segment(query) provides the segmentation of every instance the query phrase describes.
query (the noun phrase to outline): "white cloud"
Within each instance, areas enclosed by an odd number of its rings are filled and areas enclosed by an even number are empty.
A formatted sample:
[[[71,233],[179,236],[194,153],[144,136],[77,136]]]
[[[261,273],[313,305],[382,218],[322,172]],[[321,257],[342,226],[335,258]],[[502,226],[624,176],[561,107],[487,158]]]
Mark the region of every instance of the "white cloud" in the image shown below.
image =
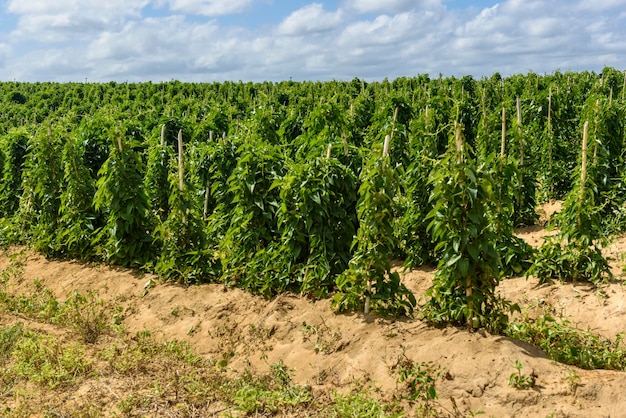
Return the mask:
[[[199,24],[190,24],[181,16],[173,16],[164,18],[152,18],[141,21],[127,23],[121,30],[113,32],[104,32],[88,46],[87,59],[95,64],[96,78],[115,78],[118,74],[127,77],[135,73],[147,72],[153,75],[170,72],[183,74],[193,70],[194,62],[204,51],[213,49],[216,42],[215,34],[218,28],[214,22]]]
[[[373,21],[363,21],[357,22],[347,27],[339,37],[339,44],[348,46],[369,45],[385,45],[391,47],[396,43],[406,39],[413,38],[424,29],[416,25],[416,20],[415,15],[408,13],[404,13],[391,17],[384,15],[376,17]]]
[[[626,0],[600,0],[602,1],[594,0],[579,0],[574,6],[575,9],[592,12],[596,12],[603,11],[616,8],[622,8],[626,7]]]
[[[10,54],[12,49],[9,45],[4,43],[0,43],[0,68],[4,66],[5,62],[8,58]]]
[[[46,0],[7,0],[7,12],[21,15],[28,14],[34,15],[51,14],[66,12],[77,14],[83,13],[98,12],[107,15],[127,15],[128,13],[135,14],[137,10],[148,4],[150,0],[56,0],[52,1]]]
[[[354,10],[359,13],[397,13],[420,9],[430,9],[438,7],[441,5],[441,0],[387,0],[383,1],[379,0],[345,0],[345,7],[348,9]]]
[[[165,0],[172,11],[188,14],[210,16],[218,16],[239,13],[248,9],[252,4],[254,0]],[[164,1],[162,0],[156,3],[164,3]]]
[[[309,33],[313,33],[327,31],[337,27],[342,21],[342,11],[330,12],[325,11],[322,4],[318,3],[312,3],[290,14],[287,18],[282,21],[278,27],[278,33],[285,35],[303,35]]]
[[[589,10],[590,0],[503,0],[491,8],[447,9],[440,0],[389,1],[345,0],[339,8],[330,8],[330,1],[320,0],[297,9],[292,5],[274,23],[262,22],[248,28],[226,23],[235,19],[225,19],[220,15],[255,10],[253,0],[214,1],[198,0],[61,0],[52,1],[8,0],[6,9],[18,16],[17,27],[11,35],[0,29],[0,63],[5,79],[67,81],[87,78],[91,81],[126,80],[130,81],[179,79],[190,81],[314,79],[390,78],[420,74],[471,75],[478,77],[496,72],[507,74],[532,70],[539,73],[571,69],[601,70],[605,64],[626,69],[626,16],[620,7],[626,0],[606,0],[604,9]],[[256,0],[275,11],[280,9],[268,0]],[[240,22],[252,19],[252,13],[235,18]],[[32,40],[56,43],[42,46]]]
[[[61,42],[72,38],[81,33],[92,33],[104,30],[110,25],[118,23],[129,17],[138,18],[141,14],[141,9],[148,4],[150,0],[57,0],[53,1],[35,0],[8,0],[7,11],[20,16],[16,27],[11,36],[21,40],[31,40],[49,42]]]

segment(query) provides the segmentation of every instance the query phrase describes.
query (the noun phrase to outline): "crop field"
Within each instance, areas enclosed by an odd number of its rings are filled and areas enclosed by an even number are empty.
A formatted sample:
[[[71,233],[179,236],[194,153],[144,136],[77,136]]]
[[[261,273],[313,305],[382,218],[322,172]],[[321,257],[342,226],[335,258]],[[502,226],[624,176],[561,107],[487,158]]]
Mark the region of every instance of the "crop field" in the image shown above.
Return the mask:
[[[619,388],[625,383],[623,260],[626,222],[626,72],[606,68],[600,73],[587,72],[452,78],[415,77],[381,81],[246,83],[0,83],[0,358],[0,413],[9,416],[436,416],[617,416],[624,407]]]

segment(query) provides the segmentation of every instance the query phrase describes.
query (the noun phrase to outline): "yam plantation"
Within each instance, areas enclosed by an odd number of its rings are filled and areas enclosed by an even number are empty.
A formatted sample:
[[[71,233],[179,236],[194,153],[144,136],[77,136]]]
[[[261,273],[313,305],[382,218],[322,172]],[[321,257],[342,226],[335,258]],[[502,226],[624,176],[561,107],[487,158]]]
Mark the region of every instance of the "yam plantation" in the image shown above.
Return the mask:
[[[408,269],[431,264],[438,269],[422,313],[432,323],[468,325],[503,331],[512,305],[494,292],[502,278],[529,273],[545,279],[584,280],[598,284],[611,276],[598,245],[602,239],[626,230],[626,172],[624,162],[625,73],[608,67],[600,73],[588,72],[494,76],[483,79],[421,76],[376,82],[353,81],[195,84],[175,81],[163,83],[0,83],[0,239],[3,245],[27,244],[50,258],[92,261],[139,269],[178,283],[222,283],[268,297],[290,291],[316,298],[332,298],[336,311],[362,311],[394,316],[411,314],[419,306],[392,266],[392,260],[402,260]],[[563,210],[552,220],[560,232],[536,251],[514,235],[514,228],[538,222],[537,204],[554,199],[564,200]]]

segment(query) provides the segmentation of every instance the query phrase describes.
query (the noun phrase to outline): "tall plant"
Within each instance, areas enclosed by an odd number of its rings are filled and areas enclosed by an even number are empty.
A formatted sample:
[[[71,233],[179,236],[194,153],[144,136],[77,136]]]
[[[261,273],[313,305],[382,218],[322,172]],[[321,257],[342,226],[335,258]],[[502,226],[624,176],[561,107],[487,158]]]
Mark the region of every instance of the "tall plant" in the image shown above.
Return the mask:
[[[278,275],[289,275],[285,279],[293,290],[320,297],[326,296],[334,286],[334,277],[346,269],[351,255],[351,244],[357,228],[356,208],[357,190],[356,178],[349,169],[334,159],[318,157],[307,163],[289,163],[284,177],[277,181],[276,185],[280,188],[280,204],[277,214],[278,227],[281,232],[281,239],[274,244],[268,254],[273,271]]]
[[[338,291],[333,300],[333,304],[338,311],[363,309],[366,314],[371,311],[398,316],[412,313],[416,301],[414,296],[401,281],[397,271],[392,271],[390,258],[398,245],[394,235],[394,224],[397,214],[397,205],[395,199],[399,185],[399,179],[395,170],[389,163],[389,136],[387,136],[381,156],[379,148],[375,149],[361,172],[359,194],[357,209],[359,228],[352,244],[355,250],[347,270],[335,279]]]
[[[5,155],[4,164],[2,168],[2,182],[0,182],[0,217],[10,218],[17,210],[19,205],[19,200],[22,193],[22,173],[27,155],[29,134],[26,128],[13,129],[4,137],[3,148]]]
[[[542,283],[552,279],[557,279],[565,281],[588,281],[595,284],[612,277],[609,265],[598,246],[596,241],[600,234],[601,214],[600,209],[597,205],[598,197],[598,190],[594,181],[596,164],[589,165],[588,156],[588,147],[589,125],[585,121],[583,129],[583,141],[580,165],[573,180],[574,188],[567,194],[562,211],[558,214],[557,222],[559,233],[546,239],[540,248],[534,263],[528,271],[528,275],[533,275],[539,278]]]
[[[202,206],[192,185],[185,174],[187,166],[181,130],[178,137],[178,158],[170,159],[169,191],[170,195],[169,202],[170,211],[165,221],[159,224],[155,230],[155,238],[159,244],[159,253],[155,267],[155,271],[162,277],[185,283],[207,282],[219,275],[219,267],[214,247],[208,244],[201,210]]]
[[[95,256],[92,244],[93,234],[99,227],[100,220],[97,216],[93,200],[97,182],[91,177],[89,168],[85,164],[85,144],[78,136],[71,136],[66,141],[62,151],[63,169],[63,187],[60,198],[61,202],[59,213],[59,227],[54,247],[55,253],[68,258],[84,259],[90,259]]]
[[[169,165],[170,161],[173,157],[174,150],[166,139],[168,131],[165,123],[161,127],[161,132],[160,141],[151,145],[148,152],[146,173],[144,181],[144,185],[151,210],[154,216],[161,221],[166,220],[170,212],[169,199],[170,193],[169,174],[170,170]]]
[[[468,326],[472,328],[484,327],[497,331],[502,330],[507,321],[506,311],[508,304],[496,295],[495,290],[500,278],[501,259],[497,250],[498,237],[490,222],[491,202],[495,201],[492,173],[489,165],[475,162],[467,156],[469,148],[462,138],[462,126],[456,123],[455,135],[455,147],[445,155],[434,167],[429,179],[433,189],[430,199],[434,207],[427,216],[431,220],[428,228],[436,245],[435,249],[441,257],[433,285],[428,291],[429,299],[424,308],[426,318],[435,323],[449,323]]]
[[[282,177],[284,170],[284,156],[279,147],[256,140],[252,137],[249,142],[243,144],[239,152],[241,156],[228,181],[228,192],[233,200],[233,206],[229,215],[229,224],[224,237],[220,243],[220,248],[224,270],[224,279],[229,284],[235,284],[245,289],[271,296],[281,289],[280,284],[258,279],[254,274],[264,271],[268,246],[274,241],[279,239],[280,235],[277,224],[277,214],[279,198],[279,189],[271,186]]]
[[[60,189],[62,176],[61,153],[61,145],[65,138],[66,132],[55,126],[54,133],[51,126],[41,127],[29,140],[29,148],[28,157],[24,164],[23,182],[22,184],[23,192],[15,222],[20,225],[22,238],[30,237],[33,241],[36,249],[46,254],[53,252],[53,242],[57,231],[60,205]]]
[[[152,226],[149,221],[149,203],[143,187],[144,170],[140,149],[143,139],[140,128],[130,124],[125,124],[109,133],[111,141],[109,157],[101,167],[98,174],[97,188],[94,198],[95,209],[102,213],[105,219],[105,224],[95,237],[94,244],[99,254],[105,261],[124,266],[142,267],[152,257]]]

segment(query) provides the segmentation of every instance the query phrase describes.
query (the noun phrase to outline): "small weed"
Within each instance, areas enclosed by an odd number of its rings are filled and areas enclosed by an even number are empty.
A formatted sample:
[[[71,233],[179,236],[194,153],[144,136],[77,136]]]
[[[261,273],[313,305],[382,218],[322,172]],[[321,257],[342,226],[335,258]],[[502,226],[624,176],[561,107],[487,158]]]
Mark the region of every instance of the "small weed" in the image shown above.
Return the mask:
[[[419,410],[425,416],[429,416],[435,412],[433,403],[438,397],[436,390],[436,380],[442,376],[442,369],[436,368],[431,362],[425,363],[417,363],[407,357],[405,351],[397,358],[396,363],[390,367],[390,372],[397,374],[397,383],[403,383],[408,394],[406,397],[411,400],[419,402]]]
[[[142,396],[132,393],[128,395],[117,404],[117,409],[123,414],[129,416],[133,414],[137,409],[142,408],[148,407],[151,403],[151,399],[147,398],[146,396]]]
[[[16,377],[47,385],[51,388],[61,385],[74,383],[77,377],[84,376],[92,369],[92,363],[85,355],[85,348],[79,344],[73,345],[62,345],[55,337],[30,335],[19,340],[14,349],[12,355],[14,359],[14,363],[11,368]]]
[[[623,336],[620,334],[612,341],[587,331],[580,330],[570,325],[569,321],[562,319],[560,321],[549,315],[542,315],[534,319],[527,318],[523,321],[510,324],[506,332],[509,337],[530,343],[545,351],[549,358],[562,363],[588,369],[626,370],[626,349],[622,342]]]
[[[8,267],[0,271],[0,284],[6,284],[9,280],[16,279],[23,277],[25,261],[25,250],[22,250],[15,253],[9,255],[10,263]]]
[[[272,413],[282,412],[289,409],[307,405],[313,400],[310,388],[291,384],[291,372],[282,361],[275,364],[271,365],[271,374],[264,376],[254,376],[250,373],[244,374],[244,379],[236,379],[235,384],[239,386],[233,398],[236,409],[255,414]]]
[[[115,323],[119,328],[122,322],[120,315],[120,308],[116,309],[106,305],[102,300],[97,299],[97,293],[90,292],[84,295],[75,290],[64,303],[57,300],[49,289],[45,288],[40,281],[34,280],[35,293],[28,295],[19,295],[13,296],[0,292],[0,304],[6,311],[33,319],[61,325],[68,325],[78,332],[85,343],[92,344],[96,342],[100,335],[112,328]],[[111,316],[110,311],[113,311],[115,316]]]
[[[70,297],[65,302],[63,311],[64,315],[63,321],[69,325],[80,334],[84,342],[88,344],[94,344],[98,339],[106,330],[110,328],[111,320],[108,310],[103,301],[96,299],[96,294],[91,292],[84,296],[75,290]]]
[[[37,292],[29,296],[23,295],[18,295],[14,296],[5,294],[0,294],[0,303],[4,308],[8,312],[25,316],[31,318],[48,322],[56,322],[61,312],[61,304],[57,301],[52,293],[47,289],[41,288],[37,288]]]
[[[326,416],[335,417],[387,417],[392,418],[405,416],[403,412],[397,405],[383,403],[374,397],[369,390],[361,389],[347,395],[343,395],[336,393],[333,396],[332,403],[325,412]]]
[[[528,389],[534,387],[536,382],[536,376],[534,372],[531,373],[531,375],[526,375],[522,373],[523,366],[519,360],[516,360],[515,369],[516,367],[516,372],[512,373],[509,378],[509,385],[518,389]]]
[[[581,380],[580,376],[575,370],[568,368],[567,370],[568,374],[565,380],[569,387],[571,391],[575,394],[577,389],[580,385],[580,380]]]
[[[242,335],[241,331],[236,328],[238,327],[227,323],[219,326],[214,330],[208,330],[208,334],[210,337],[218,339],[218,350],[225,352],[236,352],[236,348],[240,343],[242,339]]]
[[[330,354],[340,350],[342,346],[341,341],[342,336],[340,332],[334,331],[323,321],[320,325],[316,326],[304,322],[302,323],[303,329],[303,341],[313,341],[312,338],[314,335],[314,349],[316,353]]]
[[[26,335],[26,331],[22,323],[17,323],[16,325],[10,326],[0,328],[0,360],[4,360],[8,359],[11,355],[17,343]]]

